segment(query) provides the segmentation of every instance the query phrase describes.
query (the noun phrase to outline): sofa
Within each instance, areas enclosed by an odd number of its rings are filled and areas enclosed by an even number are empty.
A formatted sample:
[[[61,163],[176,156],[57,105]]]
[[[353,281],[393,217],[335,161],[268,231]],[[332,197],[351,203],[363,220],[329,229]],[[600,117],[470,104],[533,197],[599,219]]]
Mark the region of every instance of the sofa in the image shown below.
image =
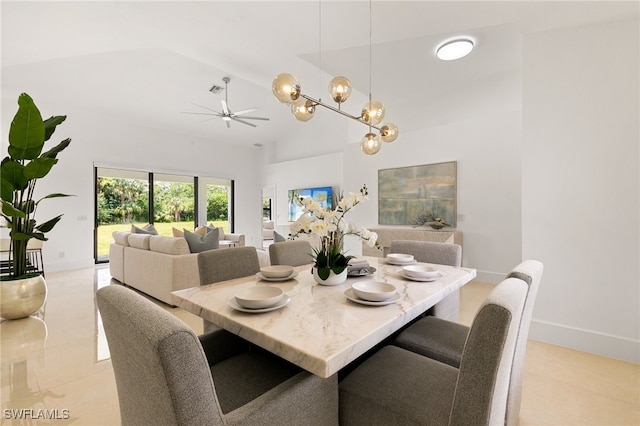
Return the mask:
[[[111,244],[109,252],[111,277],[118,281],[170,305],[174,305],[170,292],[200,285],[197,261],[197,253],[191,253],[187,242],[184,238],[116,231],[113,235],[114,240]],[[234,242],[236,246],[244,246],[245,240],[244,234],[221,234],[219,239]],[[269,265],[268,255],[259,251],[260,265],[265,266]],[[219,249],[229,249],[222,244]]]
[[[265,240],[272,240],[274,237],[274,221],[272,220],[266,220],[262,222],[262,238]]]

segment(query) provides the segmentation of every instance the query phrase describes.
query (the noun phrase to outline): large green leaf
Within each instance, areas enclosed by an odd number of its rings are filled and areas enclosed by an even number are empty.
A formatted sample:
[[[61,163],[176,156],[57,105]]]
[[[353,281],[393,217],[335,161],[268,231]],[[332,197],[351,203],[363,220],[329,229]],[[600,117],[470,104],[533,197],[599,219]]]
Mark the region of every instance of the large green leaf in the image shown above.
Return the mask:
[[[63,215],[60,215],[43,223],[39,225],[34,228],[44,233],[51,231],[55,225],[59,222],[62,216]]]
[[[2,213],[7,216],[14,217],[18,217],[25,218],[26,214],[20,210],[16,209],[11,203],[4,200],[2,200]]]
[[[24,171],[24,175],[28,180],[41,178],[47,175],[51,169],[57,162],[58,160],[54,158],[40,157],[31,161],[25,166]]]
[[[3,178],[0,182],[0,199],[4,200],[8,202],[12,202],[13,198],[13,194],[14,188],[12,184],[7,180]]]
[[[53,116],[44,121],[45,131],[44,141],[49,140],[56,128],[56,126],[60,124],[66,120],[66,116]]]
[[[21,190],[26,188],[28,181],[24,174],[24,166],[20,162],[12,160],[8,160],[10,161],[3,162],[0,168],[0,172],[3,182],[5,181],[11,184],[14,190]],[[12,198],[5,198],[3,191],[2,199],[9,201]]]
[[[57,154],[61,151],[63,150],[70,144],[71,140],[70,138],[67,138],[54,147],[48,151],[42,154],[41,157],[56,158]]]
[[[18,102],[19,108],[11,124],[9,134],[9,142],[8,153],[13,159],[20,160],[32,160],[40,155],[45,141],[45,127],[40,112],[29,95],[24,93],[19,96]]]

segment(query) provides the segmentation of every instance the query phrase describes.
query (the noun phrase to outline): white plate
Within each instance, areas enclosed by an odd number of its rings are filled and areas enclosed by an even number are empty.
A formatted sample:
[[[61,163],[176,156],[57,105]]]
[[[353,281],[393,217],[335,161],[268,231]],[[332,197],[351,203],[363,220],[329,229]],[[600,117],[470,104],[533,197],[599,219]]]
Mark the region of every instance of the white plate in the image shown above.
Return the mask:
[[[430,278],[422,277],[414,277],[407,274],[403,271],[402,270],[398,272],[401,276],[405,278],[413,281],[424,282],[430,282],[435,281],[443,277],[444,275],[440,272],[438,272],[438,275],[434,277],[428,277]]]
[[[351,288],[345,291],[344,293],[348,300],[357,303],[372,306],[382,306],[390,304],[395,302],[400,299],[400,294],[396,293],[395,295],[388,299],[383,301],[377,302],[373,301],[369,301],[361,299],[355,294]]]
[[[277,282],[290,280],[298,275],[298,271],[293,271],[290,275],[286,277],[274,278],[270,278],[265,276],[260,272],[256,273],[256,276],[260,279],[266,281]]]
[[[376,270],[376,268],[369,266],[371,267],[365,268],[361,268],[360,270],[356,270],[352,272],[349,272],[348,275],[350,277],[358,277],[372,275]],[[363,270],[366,270],[366,272],[362,273]]]
[[[289,303],[291,299],[288,295],[284,294],[282,298],[279,302],[272,306],[267,308],[257,309],[248,309],[243,307],[237,303],[235,297],[230,298],[228,301],[228,305],[232,308],[239,311],[249,313],[263,313],[268,312],[279,309],[285,306]]]
[[[401,262],[395,261],[388,259],[386,259],[386,263],[393,265],[403,266],[413,264],[418,262],[414,259],[410,260],[412,261],[405,262]]]

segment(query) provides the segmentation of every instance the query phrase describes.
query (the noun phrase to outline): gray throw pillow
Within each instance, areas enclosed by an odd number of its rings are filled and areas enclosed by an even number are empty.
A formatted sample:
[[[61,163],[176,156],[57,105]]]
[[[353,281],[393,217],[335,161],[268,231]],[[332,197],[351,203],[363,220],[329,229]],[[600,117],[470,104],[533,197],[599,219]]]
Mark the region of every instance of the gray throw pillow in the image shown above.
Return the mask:
[[[188,229],[183,229],[185,239],[189,247],[191,253],[197,253],[210,250],[219,248],[219,234],[217,230],[211,231],[204,236],[199,235],[187,230]]]
[[[274,231],[274,238],[273,236],[274,243],[277,242],[282,242],[286,241],[286,238],[280,234],[276,231]]]
[[[222,238],[224,235],[222,228],[213,226],[214,225],[205,225],[206,229],[207,227],[208,232],[216,232],[218,236],[218,239],[222,239]]]
[[[141,228],[140,228],[134,225],[132,225],[132,229],[134,233],[142,234],[157,235],[158,235],[158,233],[154,226],[150,224],[149,224]]]

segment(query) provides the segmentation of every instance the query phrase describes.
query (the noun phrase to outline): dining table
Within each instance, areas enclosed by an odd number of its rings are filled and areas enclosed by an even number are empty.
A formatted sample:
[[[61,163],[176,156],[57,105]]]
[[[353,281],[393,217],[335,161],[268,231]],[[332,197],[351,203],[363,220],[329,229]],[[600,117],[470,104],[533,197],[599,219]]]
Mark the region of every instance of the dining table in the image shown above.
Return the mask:
[[[386,258],[359,256],[357,261],[368,263],[368,267],[356,276],[350,277],[342,284],[330,286],[317,284],[313,277],[311,264],[297,267],[286,281],[275,281],[259,274],[171,292],[175,305],[221,327],[322,378],[330,377],[435,305],[444,298],[476,277],[476,269],[432,264],[439,272],[437,278],[430,281],[414,281],[407,278],[402,265],[389,264]],[[236,302],[235,295],[252,286],[276,286],[285,291],[282,300],[274,306],[264,309],[245,309]],[[356,297],[351,287],[355,283],[370,280],[394,284],[398,293],[384,302],[369,302]]]

